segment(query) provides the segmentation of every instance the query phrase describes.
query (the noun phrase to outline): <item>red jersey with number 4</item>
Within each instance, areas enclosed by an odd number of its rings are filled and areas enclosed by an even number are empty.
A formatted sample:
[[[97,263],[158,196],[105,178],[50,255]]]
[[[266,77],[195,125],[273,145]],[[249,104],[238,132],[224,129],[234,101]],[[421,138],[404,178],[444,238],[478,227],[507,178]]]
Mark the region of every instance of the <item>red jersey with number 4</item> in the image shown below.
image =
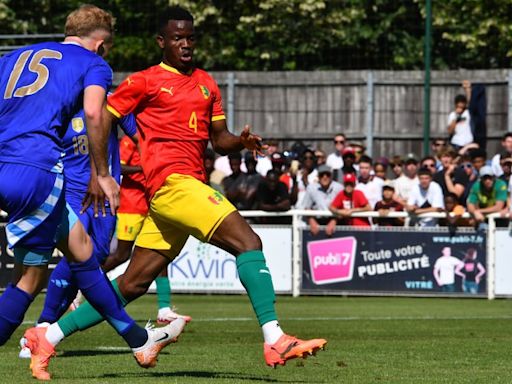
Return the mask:
[[[141,160],[150,197],[159,189],[170,174],[177,173],[192,176],[204,182],[206,177],[203,162],[203,155],[209,141],[209,129],[212,121],[225,119],[220,92],[216,83],[210,75],[202,70],[196,69],[189,75],[182,74],[174,68],[162,63],[131,75],[125,79],[112,95],[108,97],[107,108],[118,118],[133,112],[135,116],[139,132],[140,144],[142,156]]]
[[[148,211],[148,206],[146,196],[146,184],[144,174],[140,172],[123,175],[121,184],[120,195],[120,204],[118,212],[123,213],[132,213],[146,215]],[[124,136],[120,142],[120,160],[122,165],[133,166],[139,166],[141,165],[139,153],[135,144],[128,136]]]

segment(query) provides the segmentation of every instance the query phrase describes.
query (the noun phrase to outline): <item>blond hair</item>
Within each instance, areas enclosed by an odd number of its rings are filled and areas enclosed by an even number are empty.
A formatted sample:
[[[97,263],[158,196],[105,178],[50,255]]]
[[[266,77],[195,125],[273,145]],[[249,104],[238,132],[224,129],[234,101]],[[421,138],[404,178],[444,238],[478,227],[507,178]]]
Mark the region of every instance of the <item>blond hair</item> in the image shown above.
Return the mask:
[[[94,32],[98,30],[104,31],[112,35],[114,30],[114,23],[115,21],[112,15],[108,12],[96,6],[87,4],[88,5],[83,5],[68,15],[65,24],[65,36],[76,36],[82,38],[90,36]]]

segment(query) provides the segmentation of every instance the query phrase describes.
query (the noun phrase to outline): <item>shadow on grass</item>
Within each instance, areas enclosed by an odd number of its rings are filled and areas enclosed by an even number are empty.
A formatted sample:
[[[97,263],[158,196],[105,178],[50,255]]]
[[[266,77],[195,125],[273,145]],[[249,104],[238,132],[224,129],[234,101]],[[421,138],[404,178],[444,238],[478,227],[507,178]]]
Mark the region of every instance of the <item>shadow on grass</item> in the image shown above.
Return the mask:
[[[76,350],[59,352],[58,355],[59,358],[64,357],[62,358],[77,357],[83,357],[105,355],[126,355],[131,356],[131,350],[128,348],[124,348],[120,349],[114,349],[108,350],[110,349],[101,350],[103,349],[83,350]],[[171,353],[168,351],[161,351],[158,355],[168,355]]]
[[[147,377],[160,378],[167,377],[198,378],[221,379],[231,379],[243,381],[258,381],[263,382],[286,383],[312,383],[310,380],[306,381],[289,380],[283,379],[278,379],[266,376],[245,374],[232,372],[222,372],[200,371],[175,371],[171,372],[156,372],[126,373],[119,373],[105,374],[98,378],[114,378]]]

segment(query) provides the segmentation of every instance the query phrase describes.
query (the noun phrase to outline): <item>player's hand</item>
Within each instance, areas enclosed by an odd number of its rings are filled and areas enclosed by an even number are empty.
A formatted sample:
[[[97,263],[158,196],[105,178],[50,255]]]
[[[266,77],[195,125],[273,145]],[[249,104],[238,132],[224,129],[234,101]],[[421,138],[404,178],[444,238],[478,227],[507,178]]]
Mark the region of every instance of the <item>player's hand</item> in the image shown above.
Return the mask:
[[[257,155],[263,156],[263,151],[267,149],[268,145],[262,144],[262,139],[260,136],[252,134],[250,131],[250,126],[246,124],[240,135],[240,139],[243,146],[247,149],[254,152],[252,153],[256,156]]]
[[[84,213],[91,204],[93,205],[94,215],[95,218],[98,217],[99,210],[101,209],[102,216],[105,217],[106,215],[105,200],[105,194],[99,185],[98,180],[96,176],[92,176],[89,181],[88,188],[84,198],[82,201],[82,207],[80,213]]]
[[[118,207],[119,207],[119,199],[120,187],[112,176],[109,175],[105,176],[97,176],[99,186],[100,186],[106,197],[109,202],[111,213],[113,215],[115,215]]]

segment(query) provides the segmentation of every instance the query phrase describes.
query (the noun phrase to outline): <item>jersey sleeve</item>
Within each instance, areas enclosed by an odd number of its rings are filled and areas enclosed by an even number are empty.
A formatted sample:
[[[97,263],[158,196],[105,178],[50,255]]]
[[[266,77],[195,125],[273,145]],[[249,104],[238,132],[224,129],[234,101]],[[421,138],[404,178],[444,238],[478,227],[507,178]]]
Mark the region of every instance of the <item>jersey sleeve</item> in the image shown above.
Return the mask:
[[[214,80],[214,88],[212,93],[213,99],[212,112],[212,116],[211,121],[225,120],[226,119],[225,114],[223,110],[221,93],[216,82]]]
[[[135,110],[135,109],[143,99],[146,93],[146,80],[144,76],[140,71],[126,78],[120,85],[113,94],[108,97],[107,102],[107,108],[112,114],[118,118],[120,118],[129,114]]]
[[[120,160],[121,164],[125,165],[129,164],[130,161],[134,152],[134,148],[135,146],[132,140],[125,136],[121,139],[120,146]]]
[[[105,89],[105,92],[109,90],[112,84],[112,80],[113,76],[112,70],[108,64],[98,55],[93,61],[91,65],[85,75],[84,80],[84,89],[88,87],[93,85],[100,86]]]
[[[137,132],[137,128],[135,119],[134,115],[130,113],[122,118],[119,122],[119,124],[124,133],[130,137],[134,137],[135,136]]]

